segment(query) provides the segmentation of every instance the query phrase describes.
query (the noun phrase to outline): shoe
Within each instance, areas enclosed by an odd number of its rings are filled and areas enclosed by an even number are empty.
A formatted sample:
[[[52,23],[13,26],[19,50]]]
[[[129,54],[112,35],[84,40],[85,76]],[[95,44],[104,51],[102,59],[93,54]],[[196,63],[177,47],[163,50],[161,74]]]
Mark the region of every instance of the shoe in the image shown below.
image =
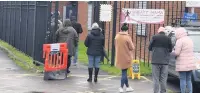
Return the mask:
[[[126,92],[131,92],[135,90],[131,87],[127,87],[129,88],[126,88]]]
[[[122,93],[124,92],[123,88],[119,88],[119,92]]]
[[[97,81],[99,70],[99,68],[95,68],[95,73],[94,80],[95,84],[98,80]]]
[[[73,63],[73,66],[77,66],[77,63]]]
[[[93,68],[88,68],[89,78],[87,80],[88,82],[92,82],[92,78]]]
[[[71,73],[69,72],[71,71],[67,70],[67,74]]]

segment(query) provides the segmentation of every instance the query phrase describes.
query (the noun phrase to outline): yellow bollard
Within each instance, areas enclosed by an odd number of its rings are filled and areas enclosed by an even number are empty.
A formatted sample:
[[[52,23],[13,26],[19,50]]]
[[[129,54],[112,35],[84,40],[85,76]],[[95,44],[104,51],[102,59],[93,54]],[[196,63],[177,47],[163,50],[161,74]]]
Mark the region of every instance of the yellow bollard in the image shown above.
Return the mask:
[[[130,78],[131,77],[133,79],[138,78],[136,79],[140,79],[140,64],[139,60],[133,60],[132,62],[132,66],[130,67],[128,73]]]

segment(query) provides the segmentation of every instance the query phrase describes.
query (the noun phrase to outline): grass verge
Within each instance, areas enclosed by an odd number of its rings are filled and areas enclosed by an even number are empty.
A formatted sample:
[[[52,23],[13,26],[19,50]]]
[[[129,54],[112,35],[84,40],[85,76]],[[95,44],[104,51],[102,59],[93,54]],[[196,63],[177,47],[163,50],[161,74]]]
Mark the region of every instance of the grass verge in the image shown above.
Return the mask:
[[[43,66],[35,66],[33,63],[33,59],[31,57],[20,51],[15,48],[7,43],[1,40],[0,41],[0,45],[4,48],[5,48],[11,52],[12,53],[8,53],[8,56],[18,65],[25,70],[31,71],[35,70],[37,72],[42,72],[43,70]],[[87,48],[85,47],[83,42],[79,42],[79,61],[86,65],[88,64],[88,60],[87,56],[86,51]],[[120,75],[121,73],[120,69],[118,69],[114,66],[110,66],[110,64],[101,64],[100,69],[104,71],[109,73],[110,74],[116,75]],[[144,64],[140,64],[141,70],[141,74],[144,75],[150,75],[151,73],[151,65],[149,66],[146,65],[146,67]],[[7,50],[6,52],[8,52]]]
[[[79,58],[79,61],[85,64],[88,64],[88,60],[86,52],[87,48],[85,47],[83,42],[79,42],[79,56],[78,54]],[[110,66],[110,64],[101,64],[100,69],[104,71],[110,73],[108,74],[119,75],[121,74],[121,70],[117,68],[114,66]],[[141,69],[140,68],[141,75],[150,75],[151,73],[151,65],[148,66],[143,64],[143,61],[140,65]]]
[[[23,69],[29,71],[34,72],[32,71],[37,72],[42,72],[43,70],[43,66],[35,66],[33,63],[33,59],[29,56],[15,48],[7,43],[1,40],[0,41],[0,45],[2,50],[8,53],[8,56],[19,66]]]

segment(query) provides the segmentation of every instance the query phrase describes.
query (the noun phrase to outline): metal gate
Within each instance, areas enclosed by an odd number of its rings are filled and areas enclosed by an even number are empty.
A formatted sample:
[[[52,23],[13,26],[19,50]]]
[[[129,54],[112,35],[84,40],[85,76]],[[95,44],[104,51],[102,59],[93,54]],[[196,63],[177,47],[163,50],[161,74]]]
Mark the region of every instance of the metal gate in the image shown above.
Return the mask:
[[[94,21],[99,23],[100,25],[104,30],[105,38],[106,38],[105,42],[105,46],[107,49],[108,54],[111,59],[111,63],[110,63],[113,67],[114,63],[115,54],[114,41],[115,34],[119,32],[122,25],[120,22],[120,17],[122,9],[122,8],[126,8],[145,9],[164,9],[165,11],[165,20],[164,24],[160,25],[154,24],[129,24],[129,33],[131,36],[134,43],[136,50],[135,48],[134,55],[134,59],[137,59],[141,61],[145,65],[147,64],[149,67],[150,59],[150,54],[148,50],[148,48],[149,42],[152,36],[153,35],[157,33],[157,29],[161,26],[174,25],[178,23],[177,19],[183,18],[182,17],[184,12],[189,10],[185,6],[185,1],[108,1],[106,2],[100,1],[96,2],[93,2],[94,10]],[[99,10],[100,4],[110,4],[113,6],[113,10],[112,21],[110,22],[100,22],[98,18],[95,17],[99,17]]]
[[[21,51],[32,57],[35,60],[42,62],[42,45],[44,44],[45,40],[46,33],[47,29],[48,11],[48,2],[25,1],[18,2],[16,1],[0,1],[0,39],[8,43],[16,48]]]
[[[64,2],[54,1],[55,2],[47,1],[0,1],[0,39],[10,44],[11,45],[34,59],[34,62],[38,63],[40,62],[44,62],[42,56],[42,49],[43,44],[48,43],[54,43],[55,41],[55,32],[57,31],[58,27],[58,20],[62,20],[61,15],[59,15],[59,9],[64,10],[63,6],[67,6],[68,3],[72,5],[71,7],[72,9],[73,13],[71,14],[77,16],[77,6],[78,2],[77,1],[73,2],[73,1],[68,2]],[[74,12],[73,10],[76,10],[76,14],[73,14]],[[56,21],[52,22],[52,18],[56,19],[54,20]],[[51,26],[53,22],[55,25]],[[60,4],[63,5],[59,7]],[[65,18],[68,16],[64,17]]]

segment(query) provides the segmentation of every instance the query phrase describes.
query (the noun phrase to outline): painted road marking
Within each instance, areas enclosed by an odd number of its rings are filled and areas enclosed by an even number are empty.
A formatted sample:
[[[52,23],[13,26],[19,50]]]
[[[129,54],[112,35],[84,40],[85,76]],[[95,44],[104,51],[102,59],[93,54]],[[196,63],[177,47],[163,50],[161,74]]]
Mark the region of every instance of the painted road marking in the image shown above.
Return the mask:
[[[32,76],[37,77],[43,77],[43,75],[39,74],[5,74],[11,76],[13,79],[13,75],[15,77],[21,78],[20,77]],[[99,80],[111,80],[113,78],[119,77],[121,76],[107,75],[99,75]],[[88,75],[75,74],[71,74],[67,77],[75,77],[88,78]],[[141,78],[152,83],[153,83],[153,81],[145,77],[146,76],[141,76]],[[12,79],[8,77],[9,78],[2,77],[4,78],[0,78],[1,79]],[[168,91],[173,93],[173,91],[169,89],[168,90]],[[83,85],[85,82],[83,83],[82,81]],[[144,82],[146,81],[141,81]],[[103,77],[105,78],[102,78]]]
[[[142,78],[152,83],[153,83],[153,81],[143,76],[140,77]],[[168,89],[167,89],[170,93],[174,93],[172,90]]]

